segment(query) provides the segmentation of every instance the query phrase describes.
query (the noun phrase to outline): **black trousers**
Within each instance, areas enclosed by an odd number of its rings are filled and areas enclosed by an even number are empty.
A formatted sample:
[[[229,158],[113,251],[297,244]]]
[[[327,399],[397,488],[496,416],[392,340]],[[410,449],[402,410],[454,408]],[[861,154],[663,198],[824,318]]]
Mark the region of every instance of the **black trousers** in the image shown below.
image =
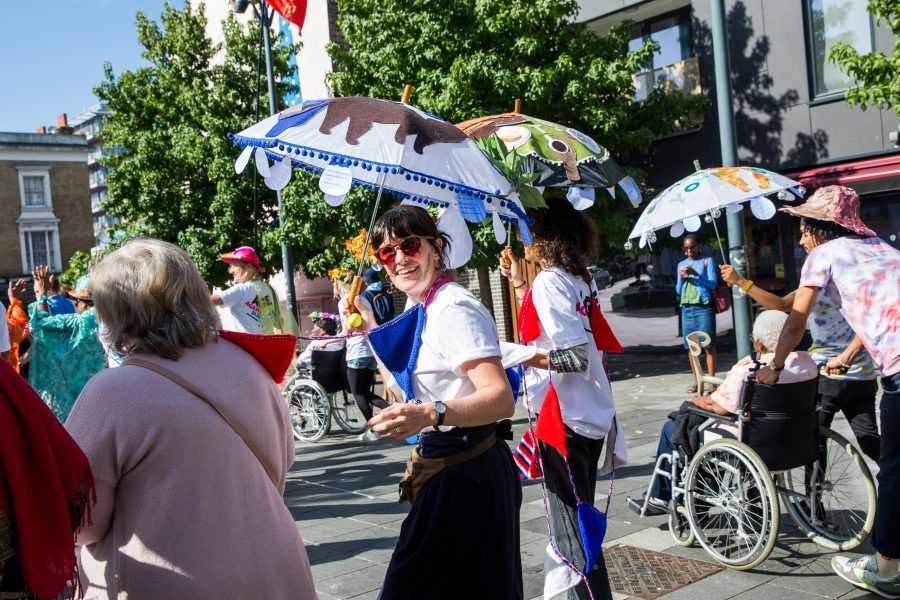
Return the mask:
[[[359,409],[367,422],[373,417],[373,407],[384,408],[388,406],[387,402],[382,398],[376,395],[373,390],[374,378],[374,370],[367,368],[357,369],[348,367],[347,372],[349,389]]]
[[[541,464],[547,489],[554,536],[559,552],[583,573],[586,563],[577,517],[577,504],[563,458],[553,447],[539,441]],[[599,463],[605,439],[595,440],[579,435],[566,426],[566,448],[568,452],[568,460],[575,486],[581,499],[593,504]],[[604,558],[602,554],[586,576],[595,600],[612,600],[612,594]],[[583,582],[568,591],[567,600],[589,600],[590,596]]]
[[[820,405],[819,418],[821,426],[830,427],[837,413],[842,412],[849,423],[860,448],[865,455],[877,462],[880,454],[880,438],[877,426],[875,404],[875,399],[877,392],[877,380],[856,380],[834,379],[823,376],[819,378],[818,391]]]
[[[505,441],[499,439],[490,450],[470,460],[443,470],[423,486],[402,525],[396,546],[386,573],[379,600],[523,600],[523,590],[520,545],[519,513],[522,500],[522,488],[511,453]],[[470,449],[495,432],[496,425],[462,428],[425,434],[419,444],[422,458],[440,458]]]

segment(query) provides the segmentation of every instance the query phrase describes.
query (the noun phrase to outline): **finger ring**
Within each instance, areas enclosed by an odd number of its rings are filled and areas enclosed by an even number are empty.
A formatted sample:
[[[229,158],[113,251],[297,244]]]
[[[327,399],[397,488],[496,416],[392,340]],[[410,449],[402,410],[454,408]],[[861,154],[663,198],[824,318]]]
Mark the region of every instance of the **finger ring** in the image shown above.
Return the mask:
[[[399,435],[401,432],[401,428],[398,426],[397,425],[394,429],[395,434]]]

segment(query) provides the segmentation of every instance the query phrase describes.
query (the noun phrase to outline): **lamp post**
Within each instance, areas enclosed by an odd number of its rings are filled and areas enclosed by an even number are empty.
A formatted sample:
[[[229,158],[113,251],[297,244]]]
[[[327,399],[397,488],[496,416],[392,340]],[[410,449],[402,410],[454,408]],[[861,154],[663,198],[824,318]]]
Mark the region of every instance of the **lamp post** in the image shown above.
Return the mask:
[[[269,8],[265,0],[258,0],[259,8],[250,0],[234,0],[234,12],[240,14],[244,13],[248,6],[252,7],[262,29],[265,54],[270,115],[278,113],[273,66],[271,36],[271,26],[274,10]],[[282,244],[282,260],[285,279],[287,308],[296,319],[297,317],[292,255],[288,244],[285,240]],[[281,190],[276,190],[279,226],[284,233],[284,216]]]
[[[734,131],[733,102],[730,75],[730,67],[727,44],[724,0],[711,0],[711,19],[718,121],[722,166],[730,167],[737,165],[737,156]],[[732,292],[733,317],[738,359],[742,358],[750,354],[752,350],[750,340],[750,308],[749,297],[734,286]],[[727,236],[729,248],[729,263],[743,276],[747,276],[747,263],[744,242],[744,221],[742,212],[733,213],[727,212]]]

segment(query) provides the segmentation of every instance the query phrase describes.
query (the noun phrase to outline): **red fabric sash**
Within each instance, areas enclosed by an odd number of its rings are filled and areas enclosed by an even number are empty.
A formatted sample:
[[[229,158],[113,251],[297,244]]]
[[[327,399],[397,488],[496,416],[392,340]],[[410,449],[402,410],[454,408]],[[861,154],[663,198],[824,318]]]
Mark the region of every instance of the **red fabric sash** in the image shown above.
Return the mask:
[[[604,352],[622,353],[624,349],[615,336],[611,328],[603,315],[597,302],[592,297],[589,321],[592,335],[597,349]],[[519,329],[521,342],[526,344],[536,339],[540,333],[539,318],[532,299],[532,287],[528,288],[521,306],[519,318]]]
[[[92,476],[86,456],[34,390],[4,361],[0,361],[0,511],[11,518],[17,538],[24,579],[30,590],[40,599],[55,599],[68,583],[78,586],[74,546],[74,537],[83,524],[90,524],[90,507],[96,500]]]

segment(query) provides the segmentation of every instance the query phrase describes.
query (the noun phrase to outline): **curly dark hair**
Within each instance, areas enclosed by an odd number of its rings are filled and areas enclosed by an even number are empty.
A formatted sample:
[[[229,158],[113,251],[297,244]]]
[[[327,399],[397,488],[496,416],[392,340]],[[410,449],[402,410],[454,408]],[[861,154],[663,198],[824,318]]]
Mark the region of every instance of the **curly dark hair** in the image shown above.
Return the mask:
[[[590,261],[594,259],[597,251],[598,237],[597,229],[593,221],[585,214],[576,210],[568,200],[557,198],[546,198],[548,209],[526,209],[527,214],[535,221],[530,227],[533,237],[532,248],[539,258],[574,275],[584,278],[590,284],[591,278],[587,268]]]
[[[800,232],[828,241],[841,237],[854,236],[858,234],[834,222],[814,219],[806,217],[802,217],[800,223]]]
[[[441,269],[445,267],[445,256],[449,255],[451,240],[450,236],[438,229],[435,221],[425,209],[415,206],[401,205],[390,209],[383,214],[374,225],[371,234],[371,246],[377,250],[386,239],[390,237],[398,239],[414,236],[426,237],[439,256]],[[443,241],[443,253],[436,242],[439,239]]]

